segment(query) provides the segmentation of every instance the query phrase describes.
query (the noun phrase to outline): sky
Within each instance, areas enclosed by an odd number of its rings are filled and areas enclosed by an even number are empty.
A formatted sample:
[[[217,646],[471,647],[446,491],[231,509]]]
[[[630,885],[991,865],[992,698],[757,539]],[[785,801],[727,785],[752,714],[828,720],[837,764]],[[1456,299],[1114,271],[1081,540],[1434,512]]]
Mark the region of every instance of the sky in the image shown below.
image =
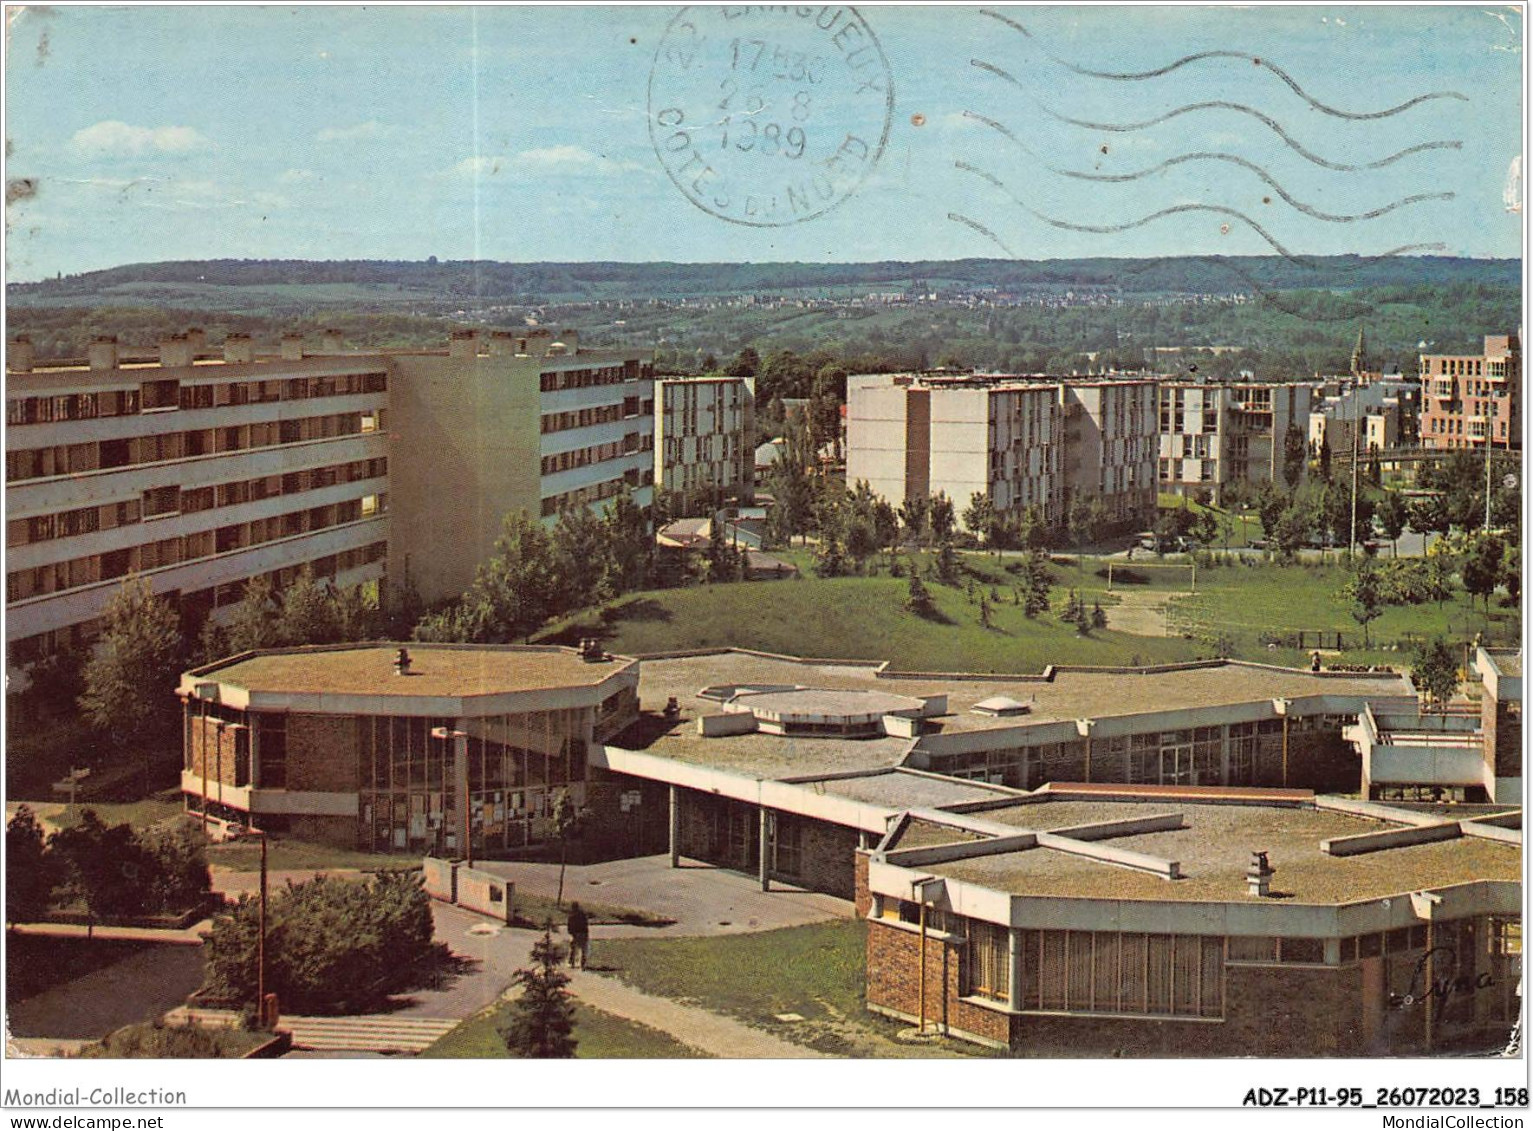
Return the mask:
[[[1447,7],[858,7],[886,59],[888,140],[876,162],[832,209],[802,222],[764,228],[733,223],[695,205],[667,172],[651,136],[650,78],[670,23],[726,27],[718,9],[679,15],[678,7],[51,7],[26,9],[12,20],[6,58],[7,279],[24,281],[136,262],[212,258],[781,261],[1244,254],[1383,254],[1400,248],[1481,258],[1519,255],[1522,214],[1507,207],[1508,173],[1521,148],[1522,25],[1518,10],[1482,4]],[[759,38],[835,53],[802,17],[765,12],[735,22]],[[822,85],[809,130],[811,148],[837,136],[849,111]],[[764,146],[737,165],[743,178],[767,168]],[[791,125],[781,90],[767,110]]]

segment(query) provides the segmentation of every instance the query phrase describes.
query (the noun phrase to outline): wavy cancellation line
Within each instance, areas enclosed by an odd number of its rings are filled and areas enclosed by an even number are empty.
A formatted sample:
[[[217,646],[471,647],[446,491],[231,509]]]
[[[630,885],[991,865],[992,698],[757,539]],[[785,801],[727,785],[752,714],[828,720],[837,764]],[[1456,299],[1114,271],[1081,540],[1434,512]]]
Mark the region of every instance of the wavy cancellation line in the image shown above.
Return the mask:
[[[1300,212],[1322,221],[1338,223],[1373,219],[1403,207],[1426,201],[1455,199],[1453,190],[1411,195],[1365,212],[1350,214],[1328,213],[1294,197],[1263,167],[1235,154],[1211,151],[1188,153],[1169,158],[1154,166],[1130,173],[1116,174],[1101,174],[1055,167],[1042,159],[1002,123],[973,111],[965,111],[964,116],[993,128],[1011,141],[1048,171],[1062,177],[1104,183],[1119,183],[1137,180],[1181,164],[1196,161],[1217,161],[1233,164],[1251,170],[1284,201]]]
[[[1160,209],[1140,218],[1115,224],[1097,225],[1080,224],[1041,213],[1022,200],[998,177],[962,159],[955,162],[955,167],[979,177],[1006,194],[1016,205],[1041,222],[1062,230],[1091,234],[1113,234],[1138,228],[1167,217],[1197,212],[1224,216],[1240,221],[1249,227],[1282,257],[1302,267],[1313,270],[1313,264],[1289,251],[1257,221],[1239,210],[1225,206],[1199,202],[1179,204]],[[1425,245],[1409,245],[1390,254],[1400,254],[1407,250],[1415,250]]]
[[[1265,58],[1244,52],[1229,50],[1210,50],[1186,55],[1162,67],[1140,72],[1114,72],[1089,69],[1070,62],[1040,47],[1041,52],[1053,63],[1081,76],[1114,81],[1141,81],[1162,77],[1192,63],[1210,59],[1229,59],[1248,62],[1273,74],[1311,106],[1331,116],[1349,120],[1375,120],[1391,117],[1426,102],[1442,99],[1470,101],[1465,94],[1453,90],[1435,91],[1419,95],[1388,109],[1371,112],[1352,112],[1333,107],[1311,96],[1289,73]],[[982,9],[981,13],[1012,28],[1030,40],[1034,37],[1023,25],[994,10]]]
[[[970,65],[994,75],[1026,92],[1042,112],[1061,122],[1096,131],[1117,132],[1133,132],[1149,128],[1188,113],[1211,109],[1226,110],[1247,115],[1263,123],[1294,151],[1314,164],[1337,171],[1354,172],[1384,168],[1412,154],[1439,149],[1462,149],[1462,142],[1457,140],[1439,140],[1417,144],[1375,161],[1363,164],[1349,164],[1332,161],[1310,151],[1289,135],[1277,121],[1253,107],[1240,103],[1218,100],[1193,103],[1178,107],[1152,119],[1129,123],[1102,123],[1073,118],[1058,112],[1035,98],[1017,78],[997,65],[971,58]]]

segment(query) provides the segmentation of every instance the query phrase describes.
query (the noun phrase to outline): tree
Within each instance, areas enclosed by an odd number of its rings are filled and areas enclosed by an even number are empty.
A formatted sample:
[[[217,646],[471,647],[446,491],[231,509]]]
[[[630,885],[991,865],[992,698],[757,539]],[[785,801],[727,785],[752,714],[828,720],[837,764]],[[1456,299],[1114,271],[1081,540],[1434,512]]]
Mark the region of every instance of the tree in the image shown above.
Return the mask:
[[[5,835],[5,917],[8,925],[35,922],[41,919],[49,908],[56,882],[52,858],[48,855],[43,831],[32,810],[23,804],[7,823]]]
[[[1521,578],[1520,561],[1520,544],[1514,540],[1508,544],[1502,566],[1501,584],[1507,591],[1511,604],[1520,604],[1520,582]]]
[[[1392,556],[1398,559],[1398,540],[1405,530],[1409,515],[1409,508],[1403,496],[1398,491],[1386,491],[1376,507],[1375,514],[1384,535],[1392,543]]]
[[[1024,601],[1024,612],[1027,617],[1033,618],[1047,611],[1050,604],[1050,592],[1053,582],[1053,577],[1042,554],[1036,550],[1029,553],[1025,560],[1026,590]]]
[[[1202,548],[1206,549],[1220,537],[1221,526],[1219,519],[1212,510],[1204,510],[1195,515],[1188,532],[1189,536]]]
[[[559,968],[565,951],[552,940],[552,923],[548,923],[540,939],[534,943],[531,956],[533,965],[516,971],[513,982],[524,990],[511,1004],[508,1019],[499,1032],[509,1052],[519,1057],[536,1058],[573,1058],[578,1043],[574,1037],[574,1006],[567,989],[571,978]]]
[[[1099,630],[1103,630],[1107,628],[1108,622],[1107,616],[1100,603],[1100,599],[1095,599],[1091,615],[1091,623],[1092,627]]]
[[[602,594],[609,598],[646,587],[652,578],[655,546],[649,522],[626,485],[611,503],[603,519],[607,554],[606,567],[601,584]]]
[[[1457,665],[1451,650],[1440,637],[1417,646],[1413,654],[1411,679],[1418,691],[1425,695],[1428,702],[1439,705],[1446,704],[1457,690],[1458,684]]]
[[[951,539],[944,539],[939,543],[936,565],[938,579],[945,584],[956,585],[958,580],[959,568],[957,557]]]
[[[913,567],[909,575],[906,608],[924,618],[932,618],[936,613],[936,607],[932,596],[917,572]]]
[[[279,613],[269,578],[264,574],[252,579],[245,585],[242,598],[230,618],[227,633],[227,643],[231,654],[277,646],[280,641]]]
[[[603,576],[607,554],[607,529],[602,520],[587,506],[577,506],[561,511],[552,533],[553,549],[559,581],[558,604],[561,613],[589,606],[596,600]]]
[[[175,733],[180,720],[179,704],[173,693],[186,655],[176,612],[169,603],[154,596],[146,579],[128,578],[106,609],[104,629],[84,668],[84,689],[78,702],[87,721],[124,749],[140,748],[147,760],[149,745]]]
[[[975,492],[963,514],[963,522],[966,528],[979,539],[993,545],[994,541],[993,534],[996,521],[996,511],[989,494],[985,492]]]
[[[918,545],[924,545],[929,527],[930,501],[927,496],[911,496],[899,507],[899,517],[905,528],[910,539]]]
[[[934,539],[939,543],[950,541],[954,533],[956,524],[956,516],[954,504],[943,491],[931,497],[929,516],[930,529]]]
[[[1446,504],[1442,496],[1436,495],[1426,495],[1418,498],[1408,506],[1409,526],[1413,529],[1424,534],[1432,533],[1446,534],[1452,525]]]
[[[298,1013],[372,1012],[384,1005],[389,997],[426,984],[438,971],[445,949],[432,940],[431,902],[423,888],[419,871],[382,871],[362,883],[321,876],[303,883],[290,883],[267,899],[266,990],[277,995],[284,1009]],[[237,1007],[256,1002],[260,907],[257,898],[245,895],[232,909],[216,918],[205,948],[207,961],[204,990],[212,1000]]]
[[[1365,648],[1370,646],[1368,624],[1382,614],[1382,590],[1377,568],[1372,561],[1365,559],[1359,562],[1351,573],[1343,589],[1343,595],[1348,600],[1351,617],[1363,628]]]
[[[310,566],[306,564],[300,570],[297,577],[282,593],[276,628],[278,642],[285,646],[297,646],[336,643],[340,638],[340,625],[329,584],[316,581]]]
[[[1482,598],[1488,614],[1490,598],[1501,579],[1504,547],[1500,539],[1490,535],[1482,535],[1476,541],[1461,566],[1461,576],[1465,587],[1471,594]]]
[[[979,599],[979,622],[981,626],[987,629],[992,627],[991,605],[989,599],[982,593]]]
[[[738,352],[725,371],[728,376],[749,378],[757,376],[761,363],[760,354],[752,347],[746,346]]]
[[[1299,505],[1294,505],[1284,510],[1276,525],[1273,535],[1273,540],[1280,557],[1286,561],[1291,561],[1309,536],[1311,525],[1310,518]]]
[[[1329,429],[1322,432],[1318,450],[1318,470],[1320,478],[1328,483],[1331,479],[1332,463],[1332,451],[1329,441]]]
[[[141,915],[152,909],[149,896],[152,880],[153,858],[138,842],[133,830],[126,822],[108,827],[92,809],[85,809],[78,824],[59,830],[49,839],[48,852],[58,862],[64,887],[88,909],[92,929],[96,920]]]
[[[841,407],[845,403],[847,372],[839,366],[827,363],[816,375],[808,408],[809,424],[817,450],[830,445],[835,459],[840,460],[841,420]]]
[[[567,863],[568,846],[570,839],[577,835],[581,822],[581,815],[567,789],[561,789],[555,796],[550,817],[552,834],[560,845],[560,868],[556,899],[556,905],[562,907],[562,894]]]
[[[459,611],[452,615],[468,641],[504,643],[529,636],[553,614],[559,585],[549,533],[542,524],[521,511],[506,516],[492,558],[479,566],[474,582],[462,598]]]
[[[875,502],[872,509],[872,517],[874,534],[877,544],[888,549],[892,570],[900,543],[900,524],[897,512],[888,501],[880,497]]]
[[[1306,462],[1307,444],[1302,430],[1295,424],[1290,424],[1285,434],[1283,455],[1282,474],[1290,492],[1296,489],[1303,476]]]

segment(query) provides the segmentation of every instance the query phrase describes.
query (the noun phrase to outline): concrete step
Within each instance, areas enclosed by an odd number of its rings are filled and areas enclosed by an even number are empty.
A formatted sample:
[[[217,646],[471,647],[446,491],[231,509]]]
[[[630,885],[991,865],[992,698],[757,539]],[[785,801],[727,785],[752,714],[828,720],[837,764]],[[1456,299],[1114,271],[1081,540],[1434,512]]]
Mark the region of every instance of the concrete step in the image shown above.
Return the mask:
[[[420,1052],[460,1023],[452,1019],[378,1015],[352,1017],[326,1017],[282,1016],[279,1027],[292,1033],[295,1047],[329,1051]],[[171,1024],[196,1024],[212,1027],[233,1027],[238,1024],[239,1014],[229,1011],[181,1007],[166,1014],[165,1021]]]

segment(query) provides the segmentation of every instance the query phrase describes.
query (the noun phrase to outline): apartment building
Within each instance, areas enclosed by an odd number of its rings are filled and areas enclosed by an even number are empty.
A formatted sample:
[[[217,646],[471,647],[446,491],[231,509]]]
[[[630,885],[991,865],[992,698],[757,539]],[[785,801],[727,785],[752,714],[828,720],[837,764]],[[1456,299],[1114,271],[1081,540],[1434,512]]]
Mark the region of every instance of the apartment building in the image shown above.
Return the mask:
[[[460,593],[472,582],[477,565],[491,556],[505,515],[520,510],[553,522],[561,511],[581,506],[603,507],[626,488],[644,509],[653,504],[654,456],[654,397],[652,364],[638,352],[581,350],[574,330],[565,330],[557,342],[549,331],[475,333],[455,330],[447,350],[391,354],[398,376],[390,391],[391,490],[397,519],[390,532],[390,573],[397,576],[406,569],[427,601]]]
[[[347,586],[383,576],[389,533],[389,455],[385,424],[392,373],[386,359],[374,356],[304,358],[298,341],[284,340],[282,358],[256,360],[249,337],[233,336],[212,356],[196,331],[165,341],[155,357],[127,357],[112,339],[98,339],[83,360],[39,365],[26,341],[13,342],[8,358],[6,451],[8,664],[14,665],[93,636],[99,616],[127,574],[139,573],[194,620],[238,601],[246,581],[267,574],[281,587],[304,566]]]
[[[1483,353],[1474,355],[1420,355],[1422,395],[1419,429],[1421,446],[1432,449],[1482,448],[1488,440],[1490,446],[1521,450],[1521,357],[1519,336],[1515,334],[1485,336]]]
[[[1170,382],[1160,385],[1159,490],[1189,496],[1205,490],[1217,502],[1232,483],[1283,482],[1286,442],[1290,427],[1299,428],[1302,449],[1309,436],[1309,417],[1316,386],[1305,383],[1242,383],[1212,384]]]
[[[573,330],[556,342],[547,330],[522,335],[455,333],[447,350],[343,353],[338,335],[327,334],[314,354],[296,334],[283,337],[278,353],[257,355],[249,336],[232,335],[215,351],[196,330],[164,340],[151,354],[131,355],[110,338],[93,342],[86,358],[39,362],[25,338],[8,349],[6,453],[8,664],[14,666],[94,635],[102,612],[127,574],[143,575],[157,594],[173,598],[191,625],[237,603],[250,579],[265,575],[280,589],[305,566],[343,586],[408,574],[428,601],[461,593],[492,549],[505,514],[520,509],[551,521],[563,508],[604,503],[626,488],[647,508],[654,474],[652,370],[637,352],[579,351]]]
[[[1153,381],[1072,382],[1063,387],[1066,397],[1066,467],[1069,496],[1100,499],[1105,506],[1107,524],[1114,526],[1141,526],[1153,520],[1157,504],[1157,478],[1156,473],[1158,388]]]
[[[1327,446],[1334,455],[1350,456],[1355,441],[1357,450],[1363,457],[1404,445],[1413,435],[1418,402],[1417,387],[1394,378],[1379,378],[1367,384],[1356,384],[1346,380],[1317,391],[1313,398],[1308,425],[1308,443],[1313,453]]]
[[[1129,523],[1154,512],[1155,385],[1148,381],[1071,381],[1003,376],[904,375],[856,375],[848,384],[847,481],[867,480],[874,491],[898,505],[909,498],[945,492],[961,513],[975,493],[988,493],[997,511],[1014,516],[1035,507],[1049,526],[1063,526],[1069,501],[1078,495],[1103,498],[1113,521]]]
[[[754,500],[754,399],[748,379],[731,377],[665,378],[655,382],[654,475],[657,486],[664,492],[689,499],[712,497],[748,502]]]

